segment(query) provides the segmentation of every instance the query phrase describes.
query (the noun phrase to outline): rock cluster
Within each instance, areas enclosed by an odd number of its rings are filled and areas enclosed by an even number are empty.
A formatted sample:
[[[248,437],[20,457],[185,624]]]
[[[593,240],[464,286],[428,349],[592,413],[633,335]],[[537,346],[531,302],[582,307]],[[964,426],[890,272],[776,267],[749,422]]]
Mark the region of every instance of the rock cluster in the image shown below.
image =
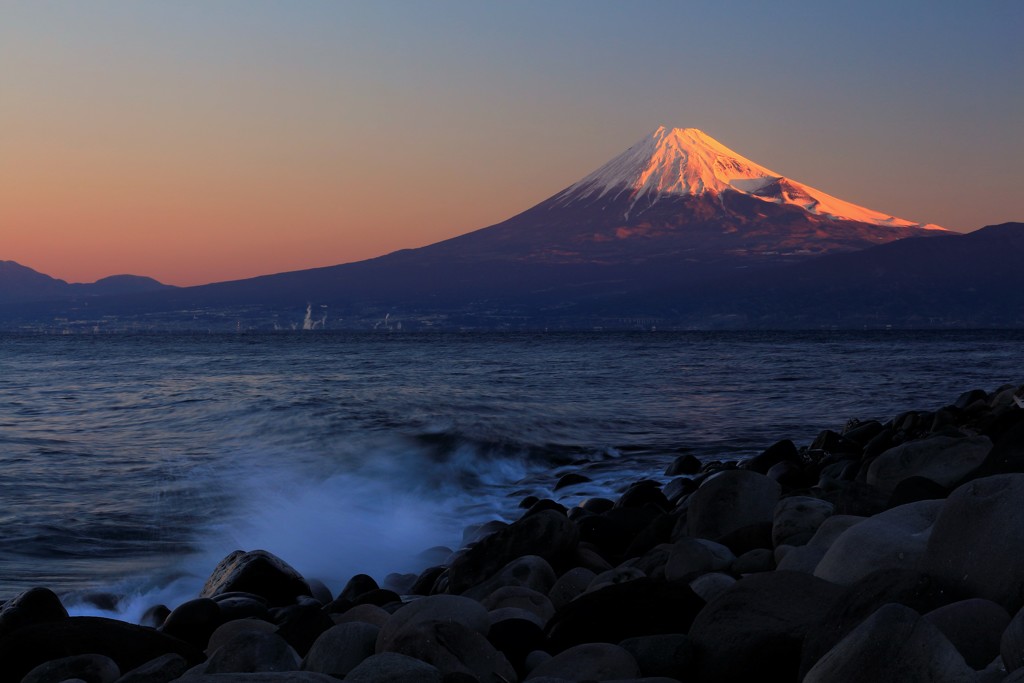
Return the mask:
[[[472,528],[467,546],[457,552],[430,550],[445,559],[415,576],[392,576],[383,588],[365,574],[353,577],[337,596],[266,551],[237,551],[221,561],[197,598],[175,607],[151,609],[146,626],[93,617],[70,617],[56,595],[44,588],[31,589],[0,606],[0,682],[165,683],[319,682],[558,683],[569,681],[723,682],[738,681],[990,682],[1024,680],[1024,415],[1020,402],[1024,387],[1006,386],[992,393],[971,390],[940,411],[910,411],[885,422],[852,422],[840,431],[823,431],[808,448],[784,440],[745,462],[702,463],[685,454],[667,469],[667,484],[651,479],[630,483],[616,499],[592,498],[569,510],[549,499],[527,498],[517,522]],[[572,487],[588,479],[562,475],[558,487]]]

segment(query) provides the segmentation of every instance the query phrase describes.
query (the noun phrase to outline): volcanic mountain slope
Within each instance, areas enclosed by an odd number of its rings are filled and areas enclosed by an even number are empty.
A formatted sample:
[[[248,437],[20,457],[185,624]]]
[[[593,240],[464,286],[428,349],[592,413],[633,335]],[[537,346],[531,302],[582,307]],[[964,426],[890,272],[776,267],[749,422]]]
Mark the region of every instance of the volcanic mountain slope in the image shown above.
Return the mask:
[[[778,263],[829,253],[855,250],[911,236],[945,233],[939,226],[916,223],[857,206],[776,173],[731,150],[698,129],[660,128],[581,180],[538,205],[502,223],[425,248],[446,258],[516,260],[538,263],[636,263],[649,259],[677,258],[681,267],[688,261],[772,260]]]

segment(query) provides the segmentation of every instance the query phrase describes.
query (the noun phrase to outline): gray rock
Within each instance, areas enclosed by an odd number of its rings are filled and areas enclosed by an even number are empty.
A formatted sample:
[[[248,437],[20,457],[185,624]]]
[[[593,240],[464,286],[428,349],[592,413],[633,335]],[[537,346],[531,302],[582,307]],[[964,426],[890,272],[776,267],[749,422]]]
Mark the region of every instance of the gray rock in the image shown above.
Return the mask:
[[[365,622],[379,627],[383,627],[384,623],[391,617],[391,613],[379,606],[371,604],[362,604],[354,607],[340,614],[331,614],[332,619],[336,624],[352,622]]]
[[[969,599],[952,603],[925,614],[924,618],[936,626],[959,651],[968,665],[977,670],[983,669],[999,655],[1001,638],[1011,620],[1010,615],[1002,607],[991,601],[982,599]]]
[[[702,538],[684,538],[674,544],[664,570],[666,580],[673,582],[688,582],[706,573],[721,571],[730,568],[736,558],[730,549],[723,545]]]
[[[1017,612],[1024,602],[1024,574],[1019,569],[1020,558],[1024,553],[1024,517],[1021,513],[1021,502],[1024,498],[1024,474],[1003,474],[972,481],[957,488],[945,502],[932,530],[924,560],[930,571],[974,596],[989,599],[1000,604],[1012,614]]]
[[[691,589],[702,599],[707,602],[712,601],[736,582],[735,578],[727,574],[719,572],[713,572],[703,575],[690,582]]]
[[[756,671],[763,680],[797,680],[804,638],[838,598],[843,590],[839,587],[804,573],[777,571],[750,575],[741,579],[710,602],[698,614],[688,632],[696,651],[698,680],[720,682],[749,680],[750,672]]]
[[[352,670],[345,678],[346,683],[441,683],[443,677],[441,673],[436,667],[411,657],[395,653],[380,653],[369,657]]]
[[[550,590],[557,578],[555,573],[550,564],[542,557],[535,555],[527,555],[513,560],[484,582],[463,591],[464,596],[474,599],[480,600],[499,588],[511,586],[523,586],[544,593]]]
[[[605,681],[640,677],[641,673],[638,664],[632,655],[622,647],[606,643],[588,643],[569,648],[537,666],[523,679],[527,681],[549,677],[580,681],[584,680]]]
[[[781,490],[778,483],[761,474],[745,470],[726,470],[708,478],[690,498],[687,516],[688,536],[716,541],[747,528],[762,525],[771,526],[775,507],[778,502]]]
[[[407,624],[384,641],[385,651],[400,653],[434,665],[444,676],[466,674],[474,677],[482,683],[503,683],[516,680],[515,671],[504,655],[500,652],[480,633],[468,627],[453,621],[418,620]],[[378,652],[382,643],[378,640]]]
[[[498,609],[511,607],[523,609],[532,612],[544,622],[548,620],[554,615],[555,609],[550,599],[543,593],[524,587],[509,586],[498,589],[482,600],[482,606],[491,611]]]
[[[936,436],[926,439],[907,442],[886,451],[872,461],[867,472],[867,483],[891,494],[899,482],[913,476],[925,477],[943,486],[951,486],[982,464],[992,448],[992,441],[986,436],[958,438],[946,436]]]
[[[833,514],[834,506],[826,501],[808,496],[792,496],[780,500],[774,509],[772,527],[772,538],[773,546],[784,544],[798,546],[808,543],[825,520]]]
[[[731,567],[730,571],[734,574],[739,575],[771,571],[775,569],[774,555],[772,551],[764,548],[751,550],[736,558]]]
[[[889,604],[881,608],[846,636],[810,669],[802,683],[904,683],[908,681],[926,681],[930,683],[961,683],[975,679],[975,672],[969,667],[956,649],[935,626],[907,607],[897,604]]]
[[[250,619],[239,619],[227,622],[218,627],[210,636],[206,650],[207,654],[211,654],[240,633],[247,632],[274,633],[277,629],[276,625],[259,619]]]
[[[945,501],[926,500],[893,508],[857,524],[846,530],[828,549],[815,569],[815,576],[842,585],[849,585],[879,569],[915,569],[920,563],[926,550],[928,538],[934,523]]]
[[[453,593],[461,593],[484,582],[514,560],[527,555],[538,555],[554,567],[561,567],[567,564],[575,553],[579,538],[579,530],[576,524],[559,512],[552,510],[543,510],[524,517],[512,524],[484,538],[454,559],[449,568],[449,590]]]
[[[586,588],[596,575],[592,570],[584,567],[574,567],[558,578],[548,593],[552,605],[557,609],[563,606],[584,592]]]
[[[373,625],[361,622],[352,622],[334,626],[321,634],[313,644],[302,663],[303,670],[343,677],[363,661],[375,653],[376,642],[380,629]]]
[[[1018,611],[1004,630],[1000,642],[1000,652],[1005,668],[1009,673],[1024,668],[1024,609]]]
[[[116,683],[168,683],[181,677],[188,668],[187,662],[179,655],[172,653],[154,659],[122,675]]]
[[[381,628],[376,645],[376,652],[394,651],[393,641],[401,631],[419,622],[438,621],[448,623],[458,623],[486,636],[490,623],[486,607],[475,600],[462,596],[441,594],[418,599],[405,605],[394,613]]]
[[[624,566],[620,566],[597,575],[587,587],[586,592],[592,592],[613,584],[617,584],[646,577],[646,573],[641,570],[634,567]]]
[[[88,683],[114,683],[121,675],[120,669],[112,659],[98,654],[83,654],[52,660],[41,664],[33,669],[21,679],[23,683],[60,683],[69,679],[80,679]]]
[[[257,631],[243,631],[231,638],[213,653],[207,662],[203,674],[271,672],[299,671],[301,667],[301,660],[293,648],[282,638],[275,633],[264,633]]]

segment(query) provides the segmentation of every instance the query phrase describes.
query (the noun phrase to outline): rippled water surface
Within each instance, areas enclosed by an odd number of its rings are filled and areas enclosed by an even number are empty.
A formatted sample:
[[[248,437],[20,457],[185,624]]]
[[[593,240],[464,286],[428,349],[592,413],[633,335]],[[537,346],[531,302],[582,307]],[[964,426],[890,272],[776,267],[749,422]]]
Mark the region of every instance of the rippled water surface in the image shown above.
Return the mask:
[[[1021,332],[727,333],[651,333],[559,334],[306,334],[207,336],[0,336],[0,600],[32,585],[49,585],[73,601],[87,591],[109,591],[148,600],[192,595],[219,558],[236,548],[267,548],[336,589],[353,573],[416,570],[416,552],[435,544],[458,546],[463,525],[513,514],[523,494],[548,495],[557,475],[572,467],[585,468],[595,481],[565,494],[571,500],[611,490],[632,476],[655,474],[684,449],[706,459],[747,457],[783,437],[806,443],[822,428],[839,428],[850,418],[887,418],[905,409],[938,409],[966,390],[1024,382]]]

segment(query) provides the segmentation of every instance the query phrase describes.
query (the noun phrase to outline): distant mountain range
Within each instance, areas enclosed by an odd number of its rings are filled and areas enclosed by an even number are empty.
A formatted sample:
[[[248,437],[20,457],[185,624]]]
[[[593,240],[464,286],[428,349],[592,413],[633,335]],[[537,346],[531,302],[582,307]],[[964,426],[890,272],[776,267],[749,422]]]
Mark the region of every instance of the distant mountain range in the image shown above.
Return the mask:
[[[547,200],[499,224],[418,249],[405,250],[361,262],[187,288],[171,288],[147,278],[119,276],[88,285],[71,285],[9,262],[0,262],[0,327],[22,329],[205,329],[472,328],[751,328],[1024,326],[1024,292],[1018,276],[1024,258],[1024,223],[1007,223],[964,235],[890,216],[846,202],[776,173],[736,153],[699,130],[661,127],[619,156]]]

